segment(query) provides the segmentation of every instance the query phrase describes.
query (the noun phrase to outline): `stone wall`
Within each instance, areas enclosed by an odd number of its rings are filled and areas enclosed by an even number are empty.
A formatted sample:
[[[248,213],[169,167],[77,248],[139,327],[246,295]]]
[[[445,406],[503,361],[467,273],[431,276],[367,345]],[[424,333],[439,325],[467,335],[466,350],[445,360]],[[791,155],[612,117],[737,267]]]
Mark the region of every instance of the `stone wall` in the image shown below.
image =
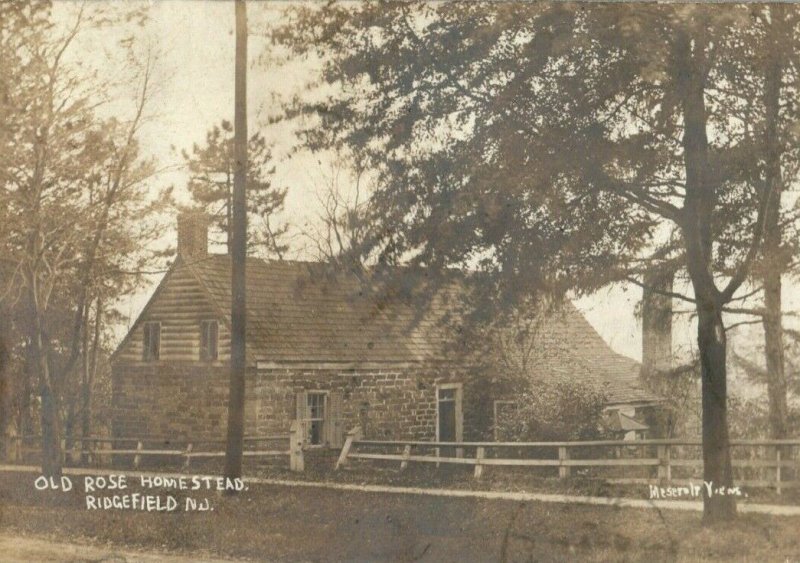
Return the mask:
[[[276,368],[249,370],[246,383],[246,435],[286,433],[296,416],[296,396],[301,391],[334,391],[342,394],[341,422],[345,432],[360,424],[366,438],[375,439],[401,439],[434,440],[436,432],[436,384],[458,381],[451,371],[418,367],[363,370]],[[227,422],[228,364],[179,363],[159,362],[155,363],[116,364],[113,369],[113,398],[112,421],[114,435],[120,437],[150,435],[188,439],[221,439],[225,437]],[[463,405],[465,425],[464,438],[475,436],[469,389],[465,389]]]
[[[156,436],[180,439],[224,439],[227,427],[228,367],[222,364],[155,362],[157,363],[117,364],[113,367],[112,394],[112,426],[114,435],[120,437]],[[246,428],[253,427],[257,414],[254,403],[249,396],[246,405]],[[248,384],[253,385],[253,373],[248,373]]]
[[[407,439],[432,440],[435,435],[436,413],[435,383],[445,380],[430,371],[417,368],[339,371],[334,369],[301,369],[272,368],[258,370],[256,378],[257,396],[261,405],[258,415],[258,427],[261,432],[271,433],[287,426],[295,418],[296,396],[300,391],[339,391],[342,395],[342,418],[345,431],[360,425],[366,437],[374,439]]]

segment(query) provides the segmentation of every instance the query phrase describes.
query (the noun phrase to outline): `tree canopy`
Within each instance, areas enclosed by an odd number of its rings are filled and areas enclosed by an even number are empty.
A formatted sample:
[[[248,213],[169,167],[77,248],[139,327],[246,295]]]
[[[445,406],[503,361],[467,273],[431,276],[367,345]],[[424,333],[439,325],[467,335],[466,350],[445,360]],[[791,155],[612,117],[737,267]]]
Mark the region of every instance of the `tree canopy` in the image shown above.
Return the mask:
[[[769,6],[518,3],[335,3],[295,8],[290,22],[274,36],[297,53],[313,53],[324,61],[323,80],[335,88],[326,102],[295,108],[318,116],[303,138],[309,147],[357,147],[379,173],[372,205],[375,236],[361,249],[385,263],[407,262],[438,270],[449,267],[476,268],[490,274],[497,302],[517,303],[527,295],[589,292],[609,282],[638,276],[657,261],[672,261],[687,273],[699,322],[698,341],[703,378],[704,479],[726,484],[732,480],[725,411],[726,349],[724,317],[760,258],[767,213],[778,190],[768,177],[771,134],[776,124],[767,107],[768,69],[778,47],[769,38],[776,11]],[[734,514],[731,500],[706,498],[706,517],[713,520]],[[780,47],[789,60],[797,50],[793,33]],[[794,110],[794,100],[786,96],[782,118]]]

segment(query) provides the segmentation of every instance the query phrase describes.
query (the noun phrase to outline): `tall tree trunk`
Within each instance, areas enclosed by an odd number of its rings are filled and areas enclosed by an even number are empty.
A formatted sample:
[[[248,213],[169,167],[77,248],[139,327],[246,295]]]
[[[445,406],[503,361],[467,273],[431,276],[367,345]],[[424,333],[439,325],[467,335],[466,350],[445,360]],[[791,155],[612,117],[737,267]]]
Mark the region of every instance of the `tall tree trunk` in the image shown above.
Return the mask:
[[[34,417],[32,407],[32,399],[34,395],[34,388],[33,383],[36,377],[34,369],[32,356],[29,345],[25,350],[25,359],[23,367],[24,373],[22,381],[22,390],[20,396],[20,401],[17,424],[18,432],[21,437],[31,434],[34,427],[33,421]]]
[[[30,363],[31,375],[36,375],[41,403],[40,408],[40,416],[42,440],[42,454],[41,462],[43,475],[61,476],[61,434],[59,393],[55,388],[50,367],[50,342],[45,330],[42,308],[40,302],[37,274],[32,271],[27,280],[26,296],[27,304],[28,359]]]
[[[64,417],[63,432],[65,453],[70,451],[73,447],[75,434],[75,428],[77,416],[75,399],[73,396],[69,401],[66,408],[66,413]]]
[[[90,349],[87,337],[84,352],[86,359],[84,363],[84,368],[81,393],[81,424],[82,450],[86,450],[86,440],[91,434],[92,408],[92,392],[93,384],[97,371],[97,358],[99,350],[101,331],[101,323],[103,312],[103,304],[101,298],[98,297],[95,306],[95,316],[94,320],[92,341]],[[84,464],[88,463],[88,454],[82,454],[82,461]]]
[[[2,440],[3,448],[0,452],[0,458],[11,459],[15,450],[16,443],[14,441],[16,435],[13,412],[13,399],[16,393],[9,367],[12,349],[10,324],[9,320],[10,316],[9,311],[4,307],[0,305],[0,436]]]
[[[59,410],[59,402],[56,393],[49,384],[44,384],[40,387],[41,407],[42,442],[42,474],[50,476],[60,476],[62,471],[61,447],[60,440],[61,432]]]
[[[246,285],[245,281],[247,232],[246,196],[247,146],[246,76],[247,66],[247,30],[246,5],[244,0],[237,0],[235,4],[236,26],[235,99],[234,142],[235,168],[232,216],[233,226],[232,254],[231,351],[227,437],[225,473],[226,477],[233,478],[241,477],[244,427],[246,356]]]
[[[710,304],[703,303],[698,306],[698,342],[700,353],[702,380],[702,404],[703,480],[714,489],[732,486],[733,481],[727,420],[727,382],[726,363],[727,341],[720,308]],[[713,492],[709,495],[704,486],[704,521],[711,523],[731,518],[736,512],[734,497]]]
[[[780,270],[773,267],[768,266],[764,273],[763,279],[764,287],[764,301],[766,313],[763,318],[767,377],[767,387],[769,406],[769,420],[771,437],[776,439],[785,438],[787,434],[787,387],[785,375],[781,304],[781,291],[782,283]],[[772,251],[772,243],[765,243],[765,255]],[[766,241],[771,237],[767,236]]]
[[[787,431],[787,389],[784,366],[784,353],[782,323],[781,278],[785,266],[782,254],[782,235],[780,222],[783,185],[781,170],[781,140],[778,126],[782,75],[781,37],[785,37],[783,30],[785,15],[782,6],[772,4],[770,8],[772,34],[769,39],[771,48],[764,83],[766,170],[767,189],[772,193],[765,216],[763,254],[763,277],[765,314],[763,318],[768,391],[770,432],[773,439],[785,438]]]
[[[37,330],[32,339],[32,353],[39,380],[39,390],[41,401],[42,464],[42,474],[50,476],[60,476],[62,471],[61,446],[60,402],[58,392],[54,388],[49,368],[47,346],[41,332]],[[40,319],[36,319],[34,324],[37,329],[42,325]]]
[[[682,230],[686,252],[687,267],[694,289],[698,319],[698,347],[701,361],[702,383],[702,421],[704,480],[714,488],[732,486],[732,476],[729,439],[727,425],[727,381],[726,358],[727,345],[722,316],[722,296],[715,284],[713,272],[713,239],[712,218],[717,202],[716,186],[710,175],[705,98],[706,63],[705,54],[707,37],[700,30],[691,37],[684,33],[676,38],[676,79],[681,98],[684,122],[683,146],[686,177],[686,195],[683,212]],[[731,519],[736,515],[734,497],[707,493],[704,486],[704,523],[712,523]]]

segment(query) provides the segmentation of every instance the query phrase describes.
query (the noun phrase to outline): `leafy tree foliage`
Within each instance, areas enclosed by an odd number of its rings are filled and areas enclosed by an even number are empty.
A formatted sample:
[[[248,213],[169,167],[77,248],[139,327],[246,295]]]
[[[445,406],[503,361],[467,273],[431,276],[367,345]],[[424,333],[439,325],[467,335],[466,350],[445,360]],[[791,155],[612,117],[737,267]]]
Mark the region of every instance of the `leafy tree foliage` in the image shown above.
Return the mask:
[[[664,230],[676,237],[675,253],[666,257],[688,273],[699,323],[698,340],[703,392],[704,479],[729,486],[732,479],[726,412],[727,381],[724,312],[729,311],[758,258],[776,185],[767,178],[771,152],[766,73],[774,48],[757,8],[745,6],[396,3],[332,4],[299,8],[276,39],[302,53],[312,52],[325,62],[323,78],[336,89],[326,103],[303,108],[319,116],[318,125],[305,134],[309,147],[350,146],[366,152],[369,165],[381,171],[373,204],[376,235],[363,250],[378,253],[383,263],[408,262],[440,271],[448,267],[475,267],[490,274],[499,303],[518,303],[521,296],[539,292],[562,295],[568,291],[586,292],[641,271],[642,259],[659,248]],[[736,510],[731,498],[705,498],[707,521],[731,518]],[[796,53],[793,40],[780,48]]]
[[[131,42],[124,42],[132,82],[137,88],[131,118],[126,120],[101,117],[98,110],[109,97],[110,86],[96,82],[94,74],[68,56],[79,35],[119,19],[116,6],[74,6],[68,27],[54,22],[48,2],[36,2],[18,9],[15,17],[0,19],[3,51],[14,54],[3,62],[14,81],[4,81],[0,110],[4,117],[0,150],[0,207],[4,215],[2,223],[3,289],[0,300],[12,314],[13,332],[22,338],[13,344],[24,367],[18,372],[16,389],[23,394],[19,426],[25,424],[29,393],[39,394],[39,411],[43,445],[42,468],[46,474],[60,473],[63,420],[71,400],[79,396],[84,432],[89,431],[92,365],[101,351],[100,327],[114,312],[115,299],[134,288],[142,279],[137,273],[153,257],[141,248],[158,235],[158,226],[151,219],[164,205],[164,199],[153,196],[149,182],[156,170],[154,161],[142,156],[137,140],[151,89],[152,58],[136,58]],[[135,23],[144,17],[140,10],[124,7],[121,14]]]
[[[342,94],[333,96],[319,113],[320,126],[307,133],[310,147],[344,144],[361,150],[369,167],[380,171],[373,207],[374,219],[386,227],[368,241],[365,254],[380,246],[382,262],[398,262],[413,254],[413,263],[434,267],[476,265],[505,277],[504,291],[527,292],[531,287],[563,292],[573,287],[576,274],[595,287],[605,282],[605,273],[628,250],[639,248],[642,238],[633,234],[646,231],[654,224],[642,213],[626,218],[618,198],[548,188],[560,172],[550,163],[552,149],[534,136],[547,100],[534,104],[526,83],[546,64],[556,41],[554,33],[538,34],[539,17],[561,30],[571,24],[545,6],[395,4],[379,7],[368,4],[357,9],[336,4],[327,9],[304,8],[288,27],[299,51],[317,48],[330,62],[325,69],[326,80],[343,86]],[[615,241],[596,226],[608,224],[621,236]],[[591,240],[592,253],[576,239]],[[516,283],[520,276],[528,279],[527,289]],[[497,168],[515,181],[497,176]],[[535,248],[537,244],[547,245],[547,253]],[[559,269],[544,263],[557,260]],[[547,214],[541,212],[545,203],[550,207]]]
[[[770,414],[768,397],[764,396],[746,397],[734,393],[729,399],[730,419],[730,429],[733,439],[741,439],[762,440],[769,439],[771,435]],[[787,410],[787,423],[791,432],[796,434],[800,429],[800,409],[790,403]]]

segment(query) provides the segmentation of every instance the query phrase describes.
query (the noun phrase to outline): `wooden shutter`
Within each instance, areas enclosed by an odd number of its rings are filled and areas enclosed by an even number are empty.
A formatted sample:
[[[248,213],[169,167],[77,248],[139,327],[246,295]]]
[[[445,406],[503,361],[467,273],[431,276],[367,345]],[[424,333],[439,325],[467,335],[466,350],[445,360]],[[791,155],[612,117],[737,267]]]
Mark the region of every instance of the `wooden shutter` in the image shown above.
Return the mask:
[[[218,322],[215,320],[206,320],[201,322],[201,333],[200,358],[204,361],[210,361],[218,359]]]
[[[152,359],[156,360],[160,359],[160,343],[161,323],[157,322],[153,324],[152,329],[154,337],[152,343]]]
[[[343,437],[344,433],[343,422],[343,397],[341,392],[337,391],[331,391],[329,395],[328,408],[326,412],[326,419],[325,423],[326,435],[326,440],[330,447],[341,448],[343,444]]]
[[[160,323],[151,321],[143,323],[143,352],[142,359],[145,361],[151,361],[158,360],[160,356]]]
[[[296,419],[300,425],[301,434],[304,444],[308,441],[310,432],[309,425],[308,401],[307,392],[305,391],[301,391],[296,394]]]
[[[201,326],[200,347],[200,361],[206,361],[210,359],[209,348],[209,321],[201,321],[200,328]]]
[[[210,340],[209,344],[210,352],[210,360],[218,360],[218,351],[219,329],[219,322],[215,320],[210,322]]]
[[[150,335],[151,332],[149,323],[145,322],[142,326],[142,361],[150,361],[151,338]]]

